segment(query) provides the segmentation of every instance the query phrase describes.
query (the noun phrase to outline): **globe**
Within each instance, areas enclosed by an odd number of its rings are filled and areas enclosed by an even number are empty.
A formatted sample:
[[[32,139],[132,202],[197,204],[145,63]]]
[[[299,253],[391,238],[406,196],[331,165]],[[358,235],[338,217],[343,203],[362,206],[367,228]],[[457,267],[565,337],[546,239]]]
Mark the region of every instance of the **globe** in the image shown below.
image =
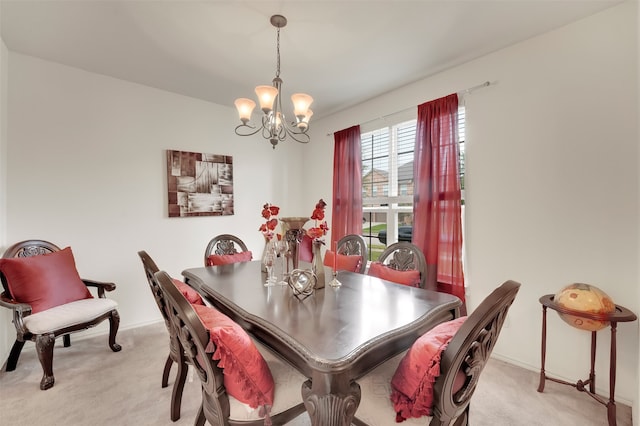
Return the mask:
[[[554,295],[554,302],[558,305],[569,310],[588,313],[605,315],[615,311],[615,305],[611,298],[603,291],[597,287],[592,285],[580,283],[574,283],[563,288]],[[569,314],[557,313],[565,322],[574,327],[582,330],[595,331],[601,330],[609,325],[609,321],[603,321]]]

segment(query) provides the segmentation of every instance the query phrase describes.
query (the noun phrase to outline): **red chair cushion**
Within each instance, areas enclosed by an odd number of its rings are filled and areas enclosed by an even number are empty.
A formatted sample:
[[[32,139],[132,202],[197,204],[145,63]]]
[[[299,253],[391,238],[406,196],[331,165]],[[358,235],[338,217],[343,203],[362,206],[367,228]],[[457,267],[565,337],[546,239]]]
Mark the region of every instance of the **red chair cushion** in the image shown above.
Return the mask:
[[[433,385],[436,379],[440,374],[440,362],[441,354],[467,317],[463,316],[459,318],[440,324],[420,337],[407,352],[398,366],[391,381],[392,393],[390,397],[397,415],[397,419],[405,419],[413,417],[432,416],[433,394]],[[465,378],[462,374],[458,374],[454,383],[461,388]]]
[[[192,305],[205,328],[209,330],[211,340],[216,349],[213,355],[213,360],[219,360],[218,366],[223,369],[224,383],[227,393],[242,402],[249,405],[253,408],[260,406],[273,404],[275,383],[268,365],[249,336],[238,324],[222,313],[211,307],[196,305]]]
[[[394,269],[376,261],[370,263],[368,274],[375,277],[401,284],[410,286],[419,287],[421,282],[420,270],[412,270],[402,271]]]
[[[335,262],[335,270],[343,270],[355,272],[359,271],[362,258],[360,255],[345,255],[338,253],[336,257],[333,251],[329,250],[326,250],[324,260],[324,265],[333,268],[334,266],[334,260]]]
[[[252,261],[252,251],[245,251],[229,255],[212,255],[208,256],[207,261],[207,266],[216,266],[236,263],[241,262]]]
[[[93,297],[81,279],[77,271],[71,247],[48,254],[27,257],[0,259],[0,270],[5,275],[10,293],[16,301],[31,305],[33,314],[43,311],[56,306],[79,300]]]
[[[185,283],[177,279],[172,278],[174,284],[177,288],[185,297],[188,301],[192,304],[204,305],[202,298],[198,292],[194,289]]]

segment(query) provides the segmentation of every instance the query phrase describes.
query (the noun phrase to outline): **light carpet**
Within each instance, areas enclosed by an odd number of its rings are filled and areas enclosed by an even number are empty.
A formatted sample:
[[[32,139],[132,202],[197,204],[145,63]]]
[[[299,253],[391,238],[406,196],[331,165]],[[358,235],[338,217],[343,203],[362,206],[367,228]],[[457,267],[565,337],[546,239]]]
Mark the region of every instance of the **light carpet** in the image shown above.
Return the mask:
[[[175,423],[169,419],[169,409],[175,366],[172,371],[169,387],[161,389],[161,377],[168,350],[168,334],[163,322],[122,332],[118,334],[117,342],[122,345],[122,352],[114,353],[108,348],[107,335],[81,339],[81,333],[72,336],[72,347],[62,348],[62,339],[57,339],[54,354],[55,386],[47,391],[38,390],[42,371],[32,342],[26,344],[16,370],[12,372],[0,371],[0,424],[18,426],[47,426],[70,425],[74,426],[131,425],[193,425],[201,398],[198,376],[189,375],[182,402],[181,418]],[[544,393],[537,393],[538,374],[492,358],[485,368],[471,403],[470,422],[471,426],[606,426],[606,407],[571,387],[547,381]],[[617,425],[631,426],[631,407],[617,403]],[[290,422],[289,426],[306,426],[310,423],[306,413]],[[390,417],[389,426],[397,423]]]

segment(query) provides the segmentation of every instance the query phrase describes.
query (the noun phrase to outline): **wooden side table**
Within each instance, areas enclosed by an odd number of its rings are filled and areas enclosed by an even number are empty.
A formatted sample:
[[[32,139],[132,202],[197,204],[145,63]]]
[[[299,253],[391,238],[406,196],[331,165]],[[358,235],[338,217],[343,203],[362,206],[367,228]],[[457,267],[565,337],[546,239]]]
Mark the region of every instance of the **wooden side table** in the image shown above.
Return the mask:
[[[616,407],[614,398],[615,390],[616,368],[616,335],[618,322],[629,322],[637,320],[637,316],[628,309],[618,305],[615,306],[615,311],[608,314],[601,314],[581,312],[567,309],[555,303],[553,294],[549,294],[541,297],[539,300],[542,305],[543,312],[542,321],[542,335],[540,380],[537,392],[543,392],[545,384],[545,380],[549,380],[574,387],[579,391],[585,392],[597,401],[607,407],[608,426],[616,426]],[[591,366],[588,380],[578,380],[575,384],[562,380],[550,377],[545,374],[546,342],[546,318],[547,308],[552,309],[562,314],[567,314],[599,321],[606,321],[610,322],[611,335],[609,384],[609,398],[608,400],[596,394],[595,385],[595,374],[596,340],[597,331],[591,331]],[[585,388],[588,384],[588,390]]]

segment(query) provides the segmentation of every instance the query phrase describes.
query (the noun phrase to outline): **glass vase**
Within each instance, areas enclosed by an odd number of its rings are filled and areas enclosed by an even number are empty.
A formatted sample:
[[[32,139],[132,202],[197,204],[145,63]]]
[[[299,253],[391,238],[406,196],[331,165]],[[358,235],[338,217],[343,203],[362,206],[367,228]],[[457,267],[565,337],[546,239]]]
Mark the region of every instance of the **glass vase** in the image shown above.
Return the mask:
[[[303,228],[304,224],[310,219],[307,217],[284,217],[280,219],[283,223],[283,238],[285,238],[289,246],[289,252],[290,256],[287,258],[292,260],[292,269],[298,269],[299,255],[299,246],[305,232]],[[287,270],[289,267],[287,259]]]
[[[265,260],[266,256],[269,251],[273,251],[273,242],[265,237],[265,245],[261,259],[261,271],[266,273],[267,271],[267,266],[266,268]]]
[[[320,289],[325,287],[325,277],[323,260],[322,256],[321,247],[324,244],[320,241],[314,240],[312,244],[312,254],[313,252],[312,269],[313,272],[316,276],[316,284],[315,288]]]

